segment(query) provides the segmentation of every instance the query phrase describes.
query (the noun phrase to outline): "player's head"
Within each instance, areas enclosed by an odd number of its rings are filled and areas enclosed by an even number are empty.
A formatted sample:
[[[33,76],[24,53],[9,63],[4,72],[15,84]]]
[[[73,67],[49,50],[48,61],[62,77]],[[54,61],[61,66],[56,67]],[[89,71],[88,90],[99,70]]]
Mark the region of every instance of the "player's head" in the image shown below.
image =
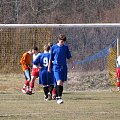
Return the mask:
[[[50,46],[48,45],[44,45],[44,51],[45,51],[49,52],[50,48]]]
[[[66,36],[62,34],[59,34],[58,39],[59,40],[61,40],[65,42],[66,40]]]
[[[66,36],[61,34],[58,36],[58,41],[60,45],[64,44],[64,43],[66,40]]]
[[[32,49],[32,48],[28,50],[28,52],[31,56],[33,54]]]
[[[34,54],[38,52],[38,47],[36,46],[35,45],[32,49],[32,53]]]
[[[52,44],[54,43],[50,42],[49,41],[48,46],[52,47],[54,45]]]

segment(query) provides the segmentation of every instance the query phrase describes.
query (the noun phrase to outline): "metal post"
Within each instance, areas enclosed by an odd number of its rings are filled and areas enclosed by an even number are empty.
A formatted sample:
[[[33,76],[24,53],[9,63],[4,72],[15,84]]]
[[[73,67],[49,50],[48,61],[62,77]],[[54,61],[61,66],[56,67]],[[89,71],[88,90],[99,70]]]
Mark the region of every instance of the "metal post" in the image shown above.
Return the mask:
[[[117,40],[117,58],[120,54],[120,41],[118,37]]]

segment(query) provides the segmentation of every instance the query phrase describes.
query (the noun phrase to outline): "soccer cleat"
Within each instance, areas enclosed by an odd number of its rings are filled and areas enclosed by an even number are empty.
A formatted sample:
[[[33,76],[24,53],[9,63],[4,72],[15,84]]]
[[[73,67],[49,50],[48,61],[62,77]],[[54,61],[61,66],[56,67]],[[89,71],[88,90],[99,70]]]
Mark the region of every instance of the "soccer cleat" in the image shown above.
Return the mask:
[[[60,98],[62,97],[57,97],[56,100],[57,98],[57,103],[60,104],[64,103],[62,102],[64,101]]]
[[[48,101],[48,96],[44,95],[44,101]]]
[[[114,88],[111,89],[112,92],[120,92],[120,90],[118,90],[118,89],[114,87]]]
[[[48,93],[48,100],[52,100],[52,97],[50,93]]]
[[[30,95],[31,94],[35,94],[36,93],[31,90],[29,90]]]
[[[54,95],[56,94],[52,95],[52,100],[56,100],[56,95]]]
[[[47,98],[45,99],[44,100],[44,101],[48,101],[48,98]]]
[[[34,93],[35,95],[35,92],[31,91],[33,95]]]
[[[32,91],[28,91],[30,90],[26,91],[26,94],[31,95],[32,95]]]
[[[21,89],[22,93],[26,94],[26,90],[27,89],[23,88]]]

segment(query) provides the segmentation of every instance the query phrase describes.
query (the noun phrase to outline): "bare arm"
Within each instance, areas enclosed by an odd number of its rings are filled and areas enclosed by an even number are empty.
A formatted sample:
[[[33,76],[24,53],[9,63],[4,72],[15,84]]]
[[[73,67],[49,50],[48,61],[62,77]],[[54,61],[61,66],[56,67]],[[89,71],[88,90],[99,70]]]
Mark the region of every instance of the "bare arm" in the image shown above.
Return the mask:
[[[49,60],[48,68],[48,72],[51,72],[51,66],[52,62],[53,61]]]

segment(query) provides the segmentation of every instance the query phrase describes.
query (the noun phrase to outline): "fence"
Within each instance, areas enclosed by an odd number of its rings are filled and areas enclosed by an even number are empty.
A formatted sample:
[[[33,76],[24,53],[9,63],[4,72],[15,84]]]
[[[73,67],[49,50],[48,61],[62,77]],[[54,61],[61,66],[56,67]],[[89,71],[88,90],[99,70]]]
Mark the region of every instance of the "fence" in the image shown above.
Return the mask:
[[[116,52],[113,53],[112,49],[113,50],[115,51],[116,47],[116,40],[119,35],[120,31],[120,25],[118,24],[65,24],[60,25],[46,24],[41,24],[43,25],[36,24],[32,25],[26,24],[19,24],[13,25],[15,24],[9,25],[11,24],[4,25],[6,24],[1,24],[0,27],[0,43],[1,41],[0,48],[0,72],[3,73],[17,72],[17,73],[21,72],[21,66],[19,65],[19,61],[22,54],[35,44],[39,47],[40,52],[42,52],[43,45],[49,43],[47,42],[51,42],[56,43],[58,34],[62,33],[66,35],[67,37],[67,43],[69,46],[72,53],[75,68],[73,69],[81,72],[88,71],[94,71],[98,70],[99,71],[107,70],[110,75],[110,78],[115,79],[115,62]],[[69,67],[69,69],[72,70],[72,66],[70,62]]]
[[[9,72],[7,73],[14,72],[20,72],[21,68],[19,64],[20,58],[24,52],[28,50],[33,46],[35,45],[39,47],[39,50],[41,53],[43,49],[43,45],[48,43],[48,42],[52,41],[53,37],[52,34],[52,29],[46,28],[13,28],[1,28],[0,31],[0,44],[0,71],[3,73]]]

